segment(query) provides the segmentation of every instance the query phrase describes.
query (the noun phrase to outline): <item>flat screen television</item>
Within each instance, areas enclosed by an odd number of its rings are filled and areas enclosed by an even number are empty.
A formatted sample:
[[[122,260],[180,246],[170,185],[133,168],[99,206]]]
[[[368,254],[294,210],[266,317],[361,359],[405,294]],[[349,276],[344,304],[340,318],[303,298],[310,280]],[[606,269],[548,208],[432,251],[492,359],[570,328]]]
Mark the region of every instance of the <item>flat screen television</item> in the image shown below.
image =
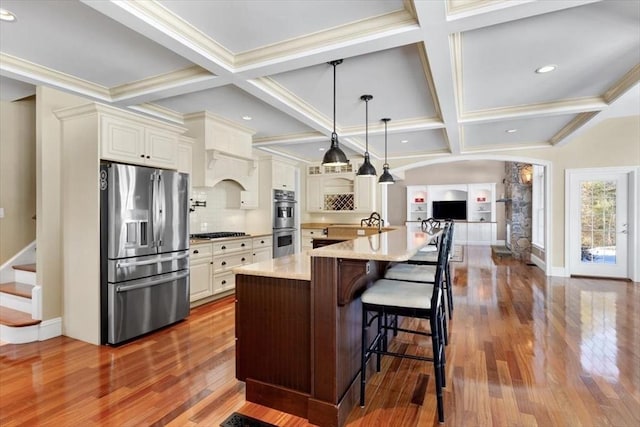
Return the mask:
[[[435,219],[442,219],[467,220],[467,202],[463,200],[464,201],[432,201],[432,214]]]

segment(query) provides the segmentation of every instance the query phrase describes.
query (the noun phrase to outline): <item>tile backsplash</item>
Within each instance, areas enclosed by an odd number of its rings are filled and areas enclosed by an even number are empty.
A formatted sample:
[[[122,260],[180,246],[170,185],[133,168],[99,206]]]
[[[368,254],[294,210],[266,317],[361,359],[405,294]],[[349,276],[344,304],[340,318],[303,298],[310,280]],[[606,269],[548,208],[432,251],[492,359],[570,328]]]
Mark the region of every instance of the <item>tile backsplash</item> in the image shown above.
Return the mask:
[[[241,232],[245,231],[245,221],[246,211],[240,209],[240,193],[242,189],[238,184],[233,181],[222,181],[213,187],[194,187],[192,190],[192,196],[193,201],[202,201],[206,202],[206,207],[196,207],[194,212],[190,212],[190,234],[207,232],[228,231]]]

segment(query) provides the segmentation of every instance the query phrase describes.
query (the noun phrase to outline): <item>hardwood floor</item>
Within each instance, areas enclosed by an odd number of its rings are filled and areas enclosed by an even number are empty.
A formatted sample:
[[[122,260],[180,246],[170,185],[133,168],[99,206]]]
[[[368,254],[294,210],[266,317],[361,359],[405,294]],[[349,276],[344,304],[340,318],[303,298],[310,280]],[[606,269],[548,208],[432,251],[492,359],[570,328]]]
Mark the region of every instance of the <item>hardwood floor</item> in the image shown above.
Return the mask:
[[[635,426],[640,425],[640,283],[588,279],[546,278],[539,269],[510,260],[491,259],[489,247],[467,247],[463,262],[454,263],[454,318],[450,325],[451,341],[446,350],[445,425],[458,426]],[[0,346],[0,425],[113,426],[167,425],[176,426],[218,426],[233,410],[281,426],[307,426],[305,420],[244,401],[244,384],[235,380],[234,315],[232,299],[194,309],[187,321],[117,348],[98,347],[63,337],[38,343]],[[372,377],[367,390],[367,407],[354,409],[348,420],[348,426],[438,426],[432,372],[430,363],[384,357],[382,372]],[[413,339],[401,334],[393,345],[414,352],[428,351],[431,346],[418,347]]]

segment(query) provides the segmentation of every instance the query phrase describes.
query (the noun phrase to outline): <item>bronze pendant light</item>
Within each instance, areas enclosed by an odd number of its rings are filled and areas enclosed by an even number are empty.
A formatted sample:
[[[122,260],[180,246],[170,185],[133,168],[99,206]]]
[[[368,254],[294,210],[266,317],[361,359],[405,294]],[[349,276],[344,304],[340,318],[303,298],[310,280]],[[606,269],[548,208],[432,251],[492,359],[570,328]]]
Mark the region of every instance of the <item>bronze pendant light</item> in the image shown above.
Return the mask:
[[[388,118],[382,118],[381,121],[383,121],[385,125],[385,160],[383,166],[383,172],[380,177],[378,183],[387,185],[396,183],[393,177],[389,171],[389,165],[387,162],[387,123],[392,119]]]
[[[364,161],[358,170],[357,175],[370,175],[374,176],[377,175],[376,171],[374,167],[370,161],[370,156],[368,150],[368,102],[374,97],[371,95],[363,95],[359,98],[365,102],[366,106],[366,131],[365,136],[366,146],[364,156]]]
[[[331,135],[331,146],[329,150],[325,152],[322,163],[323,165],[332,166],[340,166],[348,164],[348,160],[344,152],[339,147],[338,136],[336,132],[336,66],[342,63],[343,59],[339,59],[327,63],[333,66],[333,131]]]

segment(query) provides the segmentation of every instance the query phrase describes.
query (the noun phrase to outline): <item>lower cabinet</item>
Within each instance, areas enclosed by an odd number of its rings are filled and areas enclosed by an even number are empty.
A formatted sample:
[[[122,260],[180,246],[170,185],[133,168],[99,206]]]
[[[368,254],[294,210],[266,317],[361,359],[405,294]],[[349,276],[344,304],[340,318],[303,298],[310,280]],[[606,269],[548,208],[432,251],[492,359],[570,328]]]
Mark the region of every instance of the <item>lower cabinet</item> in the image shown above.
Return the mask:
[[[191,245],[190,252],[190,301],[193,302],[213,295],[213,286],[212,279],[213,273],[212,244],[210,243]]]
[[[303,228],[301,231],[301,251],[309,250],[313,249],[313,240],[319,238],[325,237],[324,230],[321,228]]]
[[[190,301],[194,302],[230,291],[235,290],[235,276],[231,269],[238,266],[266,260],[272,258],[272,235],[250,238],[249,237],[219,241],[192,244],[190,250]]]

